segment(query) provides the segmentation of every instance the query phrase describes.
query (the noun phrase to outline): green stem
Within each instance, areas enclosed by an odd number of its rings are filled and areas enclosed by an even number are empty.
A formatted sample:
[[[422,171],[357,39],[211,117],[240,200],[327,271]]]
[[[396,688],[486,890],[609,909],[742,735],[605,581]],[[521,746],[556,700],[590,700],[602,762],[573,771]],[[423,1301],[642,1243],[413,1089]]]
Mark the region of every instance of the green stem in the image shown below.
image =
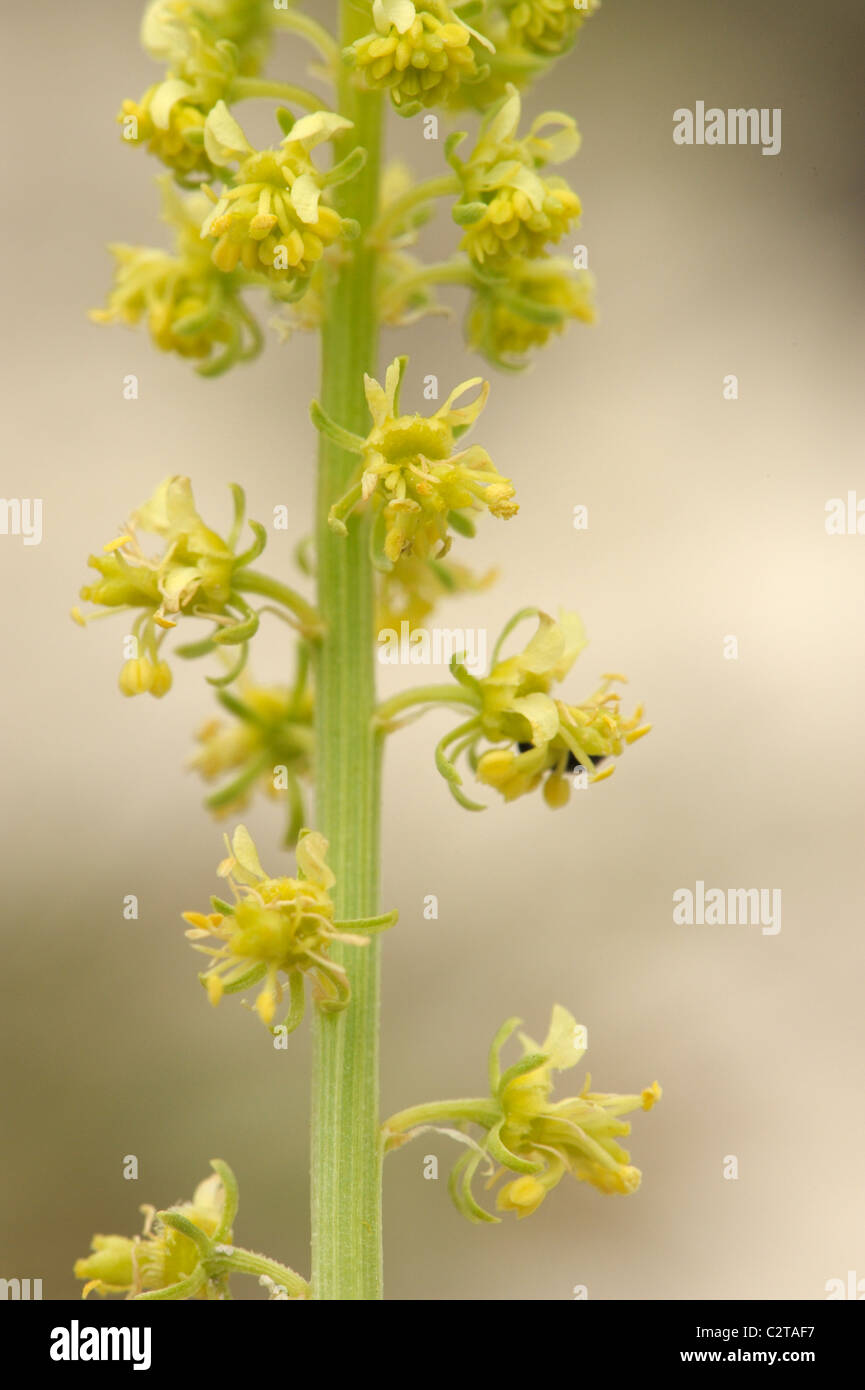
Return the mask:
[[[327,109],[327,103],[314,93],[303,87],[263,78],[243,77],[235,79],[232,85],[231,94],[234,100],[244,100],[258,98],[270,98],[292,103],[300,106],[311,112]]]
[[[340,58],[338,46],[328,31],[309,16],[300,11],[292,10],[290,11],[275,11],[271,22],[278,27],[296,34],[304,38],[317,49],[319,53],[334,70],[338,69]]]
[[[215,1254],[208,1260],[208,1270],[213,1277],[223,1274],[239,1273],[261,1277],[266,1276],[278,1285],[284,1288],[294,1297],[306,1297],[309,1291],[309,1287],[306,1281],[292,1269],[262,1255],[233,1246],[230,1254]]]
[[[501,1117],[500,1107],[488,1097],[482,1098],[463,1098],[423,1104],[403,1110],[390,1117],[383,1127],[385,1137],[404,1133],[422,1125],[438,1125],[471,1122],[490,1129]]]
[[[322,619],[316,609],[288,586],[281,582],[257,571],[244,568],[237,572],[234,579],[234,588],[239,592],[253,593],[269,597],[287,609],[298,618],[305,635],[310,636],[319,635],[323,629]]]
[[[336,535],[328,524],[329,509],[347,488],[357,460],[327,436],[320,437],[317,515],[318,604],[327,632],[316,650],[317,734],[317,823],[332,845],[328,857],[336,877],[335,896],[338,918],[374,917],[379,910],[380,741],[374,732],[374,590],[366,519],[353,519],[345,536]],[[331,957],[347,969],[351,990],[350,1007],[335,1015],[315,1011],[311,1165],[312,1173],[312,1288],[318,1300],[373,1300],[382,1297],[381,1210],[381,1146],[378,1091],[379,943],[374,938],[362,952],[333,943]],[[355,124],[337,143],[336,162],[361,143],[369,156],[361,173],[336,191],[337,211],[360,222],[362,234],[329,277],[322,335],[321,405],[327,414],[345,428],[365,437],[370,426],[363,390],[363,372],[377,373],[378,326],[375,302],[376,253],[365,238],[378,213],[382,96],[360,89],[353,71],[344,64],[339,73],[338,110]],[[341,0],[340,47],[347,47],[369,29],[368,7]]]
[[[431,284],[450,284],[470,287],[476,282],[476,278],[468,262],[461,258],[455,257],[450,260],[429,264],[414,272],[397,279],[388,289],[383,298],[383,311],[385,315],[392,304],[399,304],[404,298],[415,290]]]
[[[432,705],[438,703],[446,705],[470,705],[477,710],[479,700],[473,693],[455,683],[447,685],[429,685],[417,687],[401,692],[380,704],[377,709],[375,719],[376,725],[382,728],[386,727],[394,717],[406,709],[423,705]]]
[[[434,199],[452,194],[459,194],[462,186],[457,176],[452,174],[429,179],[414,185],[404,194],[386,207],[370,233],[371,237],[378,241],[409,213]]]

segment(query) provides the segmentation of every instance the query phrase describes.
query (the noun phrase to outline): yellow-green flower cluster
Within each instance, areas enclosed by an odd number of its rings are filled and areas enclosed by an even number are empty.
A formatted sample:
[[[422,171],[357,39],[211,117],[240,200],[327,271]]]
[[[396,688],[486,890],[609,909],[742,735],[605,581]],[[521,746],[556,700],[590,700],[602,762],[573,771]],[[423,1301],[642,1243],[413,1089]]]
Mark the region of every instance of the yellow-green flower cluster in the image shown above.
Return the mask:
[[[412,631],[421,626],[444,598],[460,593],[478,592],[488,588],[495,578],[495,570],[479,576],[466,566],[432,557],[423,558],[408,551],[400,556],[392,568],[379,575],[376,612],[377,630],[401,630],[401,622],[406,621]]]
[[[194,1239],[158,1217],[153,1206],[142,1206],[146,1218],[142,1234],[132,1238],[116,1235],[95,1235],[91,1244],[91,1254],[75,1262],[74,1277],[86,1281],[82,1296],[86,1297],[93,1290],[101,1294],[124,1293],[132,1297],[148,1291],[159,1291],[188,1283],[200,1262],[200,1250]],[[225,1189],[218,1171],[197,1186],[191,1201],[177,1204],[158,1216],[179,1215],[207,1237],[217,1237],[228,1242],[232,1234],[230,1226],[223,1228],[225,1211]],[[204,1299],[207,1295],[203,1279],[198,1289],[189,1291],[186,1296]]]
[[[142,43],[153,57],[168,64],[166,79],[150,87],[139,102],[125,100],[118,116],[124,138],[131,143],[143,144],[183,181],[193,176],[212,177],[215,167],[203,143],[206,114],[221,99],[229,97],[238,72],[251,73],[257,70],[263,33],[269,9],[261,0],[156,0],[147,9],[142,24]]]
[[[642,1176],[619,1141],[630,1132],[630,1125],[620,1117],[634,1110],[650,1110],[662,1094],[657,1081],[638,1094],[622,1095],[592,1092],[588,1075],[578,1096],[556,1101],[552,1097],[555,1073],[572,1068],[582,1059],[586,1048],[586,1032],[563,1006],[555,1005],[546,1039],[539,1045],[522,1033],[523,1057],[502,1072],[500,1050],[520,1025],[520,1019],[509,1019],[494,1038],[489,1059],[490,1098],[437,1102],[399,1113],[386,1123],[384,1132],[387,1149],[397,1148],[428,1126],[476,1124],[484,1131],[480,1142],[472,1141],[452,1172],[449,1190],[458,1208],[469,1220],[491,1222],[499,1219],[478,1204],[471,1189],[479,1170],[487,1175],[486,1188],[507,1177],[496,1198],[498,1211],[511,1211],[521,1218],[533,1213],[567,1173],[606,1194],[631,1194],[638,1188]]]
[[[228,1279],[234,1273],[251,1275],[270,1289],[272,1299],[304,1299],[310,1296],[309,1283],[289,1267],[233,1244],[233,1227],[239,1204],[238,1184],[229,1164],[215,1158],[210,1164],[214,1174],[198,1185],[192,1199],[160,1211],[146,1204],[139,1209],[146,1215],[142,1234],[131,1238],[119,1235],[95,1235],[88,1255],[74,1263],[74,1277],[85,1281],[82,1298],[94,1290],[101,1295],[121,1293],[137,1301],[192,1300],[223,1300],[230,1297]]]
[[[201,235],[213,240],[212,261],[222,273],[232,273],[238,266],[257,273],[297,294],[302,293],[314,268],[328,246],[357,233],[357,225],[326,206],[322,195],[335,174],[322,174],[312,162],[311,149],[351,127],[351,123],[335,113],[321,111],[303,117],[292,125],[278,149],[256,151],[248,142],[242,130],[223,102],[218,102],[207,118],[204,135],[206,149],[214,162],[238,164],[232,183],[225,187],[202,226]]]
[[[250,522],[255,538],[249,549],[237,555],[234,549],[243,521],[245,502],[241,488],[234,486],[235,520],[228,542],[204,524],[197,511],[189,478],[178,476],[166,478],[148,501],[134,512],[122,534],[107,544],[100,555],[90,555],[88,563],[100,575],[97,581],[80,589],[80,598],[104,610],[118,612],[139,610],[131,632],[139,652],[127,660],[118,678],[123,694],[164,694],[171,682],[170,672],[159,651],[166,635],[184,616],[205,617],[217,625],[209,639],[180,654],[199,655],[215,646],[240,644],[244,647],[258,627],[258,618],[241,594],[245,568],[263,550],[267,535],[258,523]],[[139,532],[158,537],[163,543],[162,552],[152,558],[144,553],[139,540]],[[76,607],[71,615],[83,626],[88,619]]]
[[[534,608],[521,611],[505,628],[496,645],[489,674],[478,680],[455,663],[454,670],[462,685],[460,700],[476,709],[471,719],[445,735],[437,747],[436,762],[458,801],[472,809],[479,809],[461,793],[461,780],[453,759],[463,753],[479,781],[498,790],[508,802],[532,791],[542,783],[546,803],[556,809],[569,801],[573,771],[582,767],[589,782],[596,782],[612,774],[614,766],[598,767],[650,731],[650,726],[642,723],[642,706],[627,718],[619,712],[620,696],[611,686],[625,677],[609,674],[588,701],[573,705],[555,697],[552,690],[567,674],[586,642],[583,626],[576,613],[562,613],[558,621]],[[522,651],[507,659],[498,659],[502,644],[518,621],[533,616],[538,617],[538,629]]]
[[[387,225],[387,235],[377,237],[373,232],[370,237],[377,249],[376,281],[378,316],[382,326],[407,326],[430,314],[445,314],[449,311],[436,300],[434,287],[427,282],[422,262],[405,250],[417,241],[420,229],[432,214],[430,206],[413,207],[407,215],[388,222],[388,214],[392,205],[412,189],[414,182],[408,169],[397,160],[384,168],[381,183],[381,217]],[[301,299],[287,305],[273,325],[285,340],[295,331],[317,331],[324,321],[327,262],[319,261]]]
[[[197,734],[198,748],[189,765],[209,783],[229,776],[229,780],[207,798],[207,805],[217,816],[236,812],[246,807],[255,788],[272,797],[287,796],[291,810],[291,821],[286,838],[288,844],[294,843],[303,822],[303,798],[300,784],[310,775],[312,764],[314,702],[307,678],[307,646],[301,643],[301,659],[293,688],[262,686],[241,675],[236,694],[222,689],[216,696],[229,718],[210,719]]]
[[[508,19],[510,34],[515,42],[546,56],[558,57],[572,45],[585,21],[600,8],[600,0],[500,0],[501,7]]]
[[[467,160],[460,159],[455,152],[462,135],[448,141],[448,157],[462,184],[462,195],[452,210],[455,220],[466,229],[461,245],[477,265],[498,269],[514,258],[539,258],[550,244],[558,242],[575,223],[581,212],[580,200],[562,177],[541,175],[546,165],[567,161],[579,148],[580,139],[573,119],[565,114],[550,112],[536,118],[526,136],[517,137],[521,111],[520,94],[510,85],[503,101],[484,119],[476,146]]]
[[[384,387],[367,375],[363,384],[374,425],[366,439],[350,435],[325,417],[319,406],[313,408],[317,426],[348,449],[360,454],[359,476],[344,497],[331,508],[330,521],[335,530],[345,531],[345,520],[357,506],[374,505],[377,513],[374,542],[383,569],[397,562],[404,553],[441,558],[450,547],[452,530],[473,535],[472,513],[484,509],[504,520],[517,514],[513,485],[499,474],[486,451],[475,445],[454,453],[455,441],[476,421],[486,402],[490,386],[478,377],[460,384],[432,417],[401,414],[398,398],[407,359],[397,358],[388,368]],[[481,390],[467,406],[457,406],[454,402],[477,386]]]
[[[570,49],[583,24],[600,7],[600,0],[499,0],[484,8],[474,22],[488,46],[485,75],[476,83],[463,85],[455,92],[451,105],[470,106],[484,112],[502,98],[510,85],[522,90],[545,74],[555,60]]]
[[[508,262],[502,272],[494,274],[478,272],[474,278],[472,296],[466,319],[466,333],[470,346],[501,369],[520,369],[527,365],[526,354],[547,344],[553,335],[563,332],[568,322],[575,319],[588,323],[594,322],[593,283],[587,271],[574,272],[563,258],[532,260],[517,258]]]
[[[196,945],[195,949],[212,958],[210,967],[201,977],[211,1003],[217,1005],[224,994],[241,992],[263,981],[254,1006],[261,1020],[270,1026],[287,987],[289,994],[289,1013],[283,1025],[290,1032],[300,1024],[305,1010],[305,976],[310,976],[315,1003],[324,1013],[343,1010],[351,999],[347,972],[328,954],[334,940],[363,947],[368,941],[367,932],[382,930],[396,921],[396,913],[361,921],[336,921],[330,890],[336,880],[326,861],[327,841],[318,832],[302,831],[296,846],[298,877],[270,878],[262,868],[254,842],[244,826],[237,827],[225,858],[217,873],[228,881],[235,899],[233,905],[214,898],[212,914],[184,913],[191,928],[186,935],[195,942],[211,936],[221,943],[218,947]]]
[[[208,244],[201,239],[200,227],[211,206],[202,192],[179,198],[169,179],[163,182],[164,217],[176,230],[176,252],[172,254],[156,248],[115,244],[109,248],[116,261],[115,280],[105,309],[90,312],[93,322],[135,325],[144,321],[156,348],[198,362],[197,372],[208,377],[220,374],[237,361],[248,361],[259,353],[263,341],[257,322],[241,298],[243,275],[225,276],[212,262]]]
[[[461,86],[482,80],[488,70],[478,54],[481,49],[491,47],[486,39],[458,16],[459,5],[452,6],[442,0],[373,0],[374,29],[346,51],[346,57],[358,68],[370,88],[389,91],[393,105],[402,115],[409,116],[424,108],[448,102]]]

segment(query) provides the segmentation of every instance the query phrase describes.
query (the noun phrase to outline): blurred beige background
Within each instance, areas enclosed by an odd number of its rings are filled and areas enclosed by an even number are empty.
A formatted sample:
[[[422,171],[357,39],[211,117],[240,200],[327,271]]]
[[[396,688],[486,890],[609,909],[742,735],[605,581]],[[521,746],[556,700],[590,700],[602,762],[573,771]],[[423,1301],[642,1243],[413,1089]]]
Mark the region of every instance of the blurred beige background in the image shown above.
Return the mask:
[[[635,1120],[631,1151],[645,1178],[634,1198],[604,1198],[585,1185],[564,1184],[530,1222],[472,1229],[450,1208],[445,1179],[453,1148],[425,1139],[387,1161],[386,1280],[390,1298],[567,1300],[578,1283],[595,1299],[823,1298],[827,1279],[865,1273],[862,970],[864,538],[825,535],[825,501],[865,485],[861,462],[862,72],[865,21],[859,0],[610,2],[531,104],[532,111],[561,105],[578,116],[585,146],[567,173],[585,203],[581,233],[599,284],[600,323],[557,340],[528,377],[497,378],[478,438],[518,486],[522,515],[505,529],[490,520],[466,558],[503,569],[496,589],[443,609],[440,622],[491,629],[525,603],[577,606],[592,638],[567,687],[579,699],[604,669],[626,669],[656,728],[607,781],[554,814],[537,797],[471,817],[452,803],[431,762],[439,715],[393,740],[386,775],[384,902],[402,913],[384,954],[383,1110],[482,1087],[489,1036],[513,1012],[538,1036],[556,999],[588,1025],[593,1085],[626,1092],[660,1079],[664,1104]],[[121,146],[113,119],[121,97],[140,93],[158,72],[137,48],[138,0],[48,0],[7,14],[5,495],[44,498],[43,544],[2,536],[4,862],[2,1276],[42,1277],[46,1298],[77,1297],[71,1266],[94,1230],[137,1230],[137,1204],[187,1197],[213,1154],[228,1158],[241,1178],[240,1242],[307,1269],[307,1030],[275,1053],[244,1009],[207,1007],[177,914],[213,892],[222,831],[201,811],[201,785],[181,767],[212,698],[200,667],[177,664],[169,699],[124,701],[116,689],[123,621],[78,630],[67,616],[94,550],[166,472],[190,472],[203,513],[218,527],[228,515],[227,482],[243,480],[256,518],[285,501],[298,515],[295,534],[272,533],[268,565],[285,579],[311,505],[314,438],[305,407],[317,384],[314,345],[298,339],[214,384],[153,351],[145,335],[93,327],[85,317],[109,285],[108,239],[161,243],[152,159]],[[696,102],[783,108],[783,152],[673,146],[672,111]],[[699,879],[712,886],[782,888],[783,930],[673,926],[672,892]],[[407,402],[419,405],[423,374],[451,384],[484,369],[461,345],[458,316],[387,337],[384,350],[412,353]],[[438,168],[442,152],[414,124],[391,121],[391,146],[423,173]],[[253,664],[265,680],[285,675],[284,629],[266,624]],[[247,817],[271,859],[281,831],[274,811],[259,804]],[[140,375],[140,400],[122,400],[124,374]],[[140,921],[121,918],[126,893],[140,895]],[[427,1152],[440,1155],[441,1180],[422,1179]],[[721,399],[725,374],[739,376],[740,400]],[[139,1182],[122,1180],[125,1154],[139,1156]],[[439,895],[439,921],[422,919],[423,896]],[[571,527],[576,504],[589,506],[589,532]],[[722,659],[725,635],[739,638],[739,661]],[[738,1156],[739,1180],[723,1180],[725,1155]],[[454,237],[443,218],[429,245]]]

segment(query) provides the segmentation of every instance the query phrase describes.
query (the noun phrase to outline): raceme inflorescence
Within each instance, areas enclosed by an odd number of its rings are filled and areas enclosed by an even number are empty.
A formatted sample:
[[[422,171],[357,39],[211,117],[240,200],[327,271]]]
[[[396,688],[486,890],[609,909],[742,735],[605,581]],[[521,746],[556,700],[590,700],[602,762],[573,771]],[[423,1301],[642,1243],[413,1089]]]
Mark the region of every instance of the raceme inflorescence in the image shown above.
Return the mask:
[[[376,636],[396,625],[418,634],[448,596],[486,591],[497,575],[472,571],[463,554],[478,524],[514,523],[528,477],[469,435],[495,392],[482,374],[455,381],[442,404],[418,411],[402,398],[419,392],[405,354],[380,355],[381,330],[404,334],[423,317],[452,313],[450,293],[463,296],[465,346],[499,372],[518,371],[574,321],[594,321],[593,281],[568,244],[581,216],[580,199],[563,171],[581,145],[570,113],[526,110],[532,87],[571,51],[600,0],[341,0],[336,33],[295,0],[152,0],[143,17],[140,40],[162,75],[117,113],[121,139],[155,164],[169,246],[111,245],[115,279],[95,322],[145,327],[156,349],[180,357],[211,382],[260,354],[269,322],[284,341],[317,333],[321,349],[321,387],[310,408],[319,454],[315,516],[297,519],[298,589],[260,566],[268,528],[247,518],[243,481],[228,478],[232,507],[226,522],[203,520],[186,474],[170,471],[88,563],[95,576],[81,589],[75,621],[126,614],[120,693],[164,697],[172,685],[171,657],[205,660],[217,708],[200,728],[189,764],[208,784],[207,807],[232,821],[218,875],[227,887],[205,910],[184,911],[206,1004],[246,995],[268,1045],[281,1045],[309,1011],[314,1029],[311,1278],[233,1244],[238,1183],[221,1160],[189,1201],[146,1214],[139,1236],[97,1235],[74,1269],[85,1290],[140,1299],[226,1299],[232,1274],[255,1274],[274,1299],[380,1298],[382,1157],[432,1127],[462,1146],[449,1184],[457,1209],[476,1223],[531,1215],[567,1174],[607,1194],[633,1194],[641,1177],[622,1144],[628,1112],[650,1109],[661,1095],[657,1082],[626,1096],[592,1091],[588,1076],[574,1096],[554,1098],[556,1076],[582,1060],[586,1030],[558,1004],[542,1044],[519,1032],[522,1054],[505,1067],[499,1054],[521,1025],[512,1018],[495,1035],[487,1095],[413,1105],[381,1124],[378,1088],[380,934],[398,920],[379,906],[380,768],[384,747],[404,724],[436,708],[454,717],[430,756],[459,806],[480,812],[485,792],[512,804],[537,791],[549,808],[564,808],[573,790],[607,780],[622,753],[649,731],[640,705],[626,713],[615,672],[572,692],[565,688],[588,640],[578,615],[522,607],[504,629],[484,670],[453,652],[449,680],[378,699],[374,683]],[[448,123],[438,174],[418,181],[405,164],[382,159],[386,114],[411,122]],[[264,616],[280,617],[291,631],[284,676],[262,684],[247,663]],[[237,816],[261,792],[284,810],[283,848],[263,856]],[[450,212],[454,245],[443,261],[423,257],[424,229],[439,206]],[[276,408],[297,471],[315,434],[282,399]],[[310,87],[281,78],[280,65],[294,72],[306,58]],[[265,121],[244,114],[251,103],[264,103]]]

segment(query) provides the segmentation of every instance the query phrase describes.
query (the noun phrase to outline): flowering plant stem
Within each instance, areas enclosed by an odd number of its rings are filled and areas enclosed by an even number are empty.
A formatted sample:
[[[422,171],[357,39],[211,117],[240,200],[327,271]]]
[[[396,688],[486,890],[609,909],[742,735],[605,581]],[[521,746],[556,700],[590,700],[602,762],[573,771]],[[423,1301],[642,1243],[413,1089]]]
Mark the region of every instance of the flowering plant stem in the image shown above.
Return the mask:
[[[317,820],[332,847],[339,916],[350,918],[374,916],[379,909],[380,742],[372,722],[375,708],[373,581],[366,521],[352,520],[347,537],[337,536],[327,523],[330,507],[346,489],[357,460],[323,434],[320,442],[317,515],[318,607],[327,631],[317,650]],[[312,1092],[312,1295],[319,1300],[369,1300],[382,1298],[381,1203],[381,1141],[379,1129],[379,943],[374,939],[360,952],[335,945],[331,955],[348,970],[353,1006],[337,1015],[316,1011]],[[322,335],[321,403],[332,418],[363,436],[368,428],[362,377],[376,370],[378,324],[375,300],[375,250],[365,235],[377,218],[382,116],[382,95],[360,89],[351,68],[340,69],[338,111],[354,123],[336,147],[336,161],[358,144],[366,149],[367,163],[358,176],[338,189],[338,211],[360,223],[361,237],[329,277]],[[346,48],[368,29],[368,15],[349,0],[341,0],[341,45]]]

